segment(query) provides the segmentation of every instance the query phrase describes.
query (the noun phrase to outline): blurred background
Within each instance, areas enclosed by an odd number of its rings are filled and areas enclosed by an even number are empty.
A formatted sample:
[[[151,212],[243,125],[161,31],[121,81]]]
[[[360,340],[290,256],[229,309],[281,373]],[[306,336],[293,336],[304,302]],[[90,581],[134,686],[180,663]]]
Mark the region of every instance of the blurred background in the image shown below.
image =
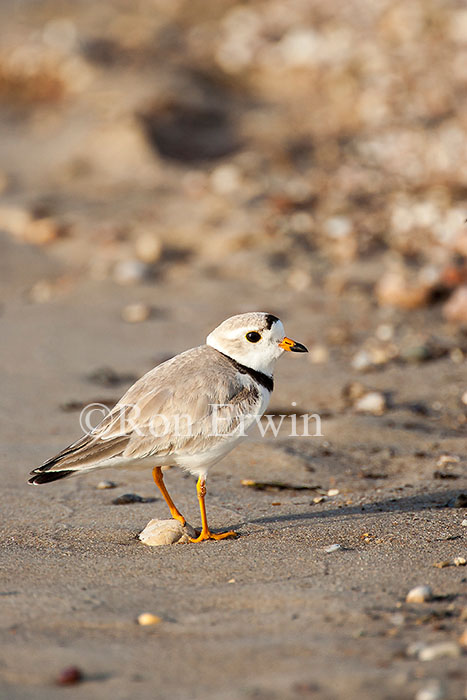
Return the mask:
[[[373,311],[372,330],[383,327],[354,361],[357,368],[388,362],[416,346],[423,357],[433,351],[427,344],[427,315],[421,314],[421,337],[394,343],[396,322],[407,323],[412,311],[425,309],[452,339],[442,351],[456,351],[459,362],[463,357],[462,323],[467,323],[467,53],[467,10],[462,2],[444,0],[320,2],[262,0],[214,3],[195,0],[116,0],[106,3],[8,0],[1,3],[0,78],[0,267],[3,297],[18,293],[31,304],[44,304],[90,288],[95,299],[103,288],[119,287],[122,319],[142,323],[162,311],[171,284],[179,284],[178,303],[190,318],[195,296],[207,279],[217,282],[218,297],[212,298],[212,286],[203,303],[218,304],[232,313],[261,306],[290,315],[294,305],[306,301],[310,313],[324,311],[348,321],[356,308],[366,320]],[[327,362],[329,345],[344,345],[356,328],[332,328],[327,327],[311,361]],[[228,315],[217,308],[210,325]]]

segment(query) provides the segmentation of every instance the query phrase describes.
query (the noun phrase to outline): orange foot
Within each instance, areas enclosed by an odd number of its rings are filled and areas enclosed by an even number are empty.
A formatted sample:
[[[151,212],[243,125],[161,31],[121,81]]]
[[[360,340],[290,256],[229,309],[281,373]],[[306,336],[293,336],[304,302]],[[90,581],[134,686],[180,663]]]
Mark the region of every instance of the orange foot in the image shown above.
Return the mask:
[[[206,540],[212,539],[213,540],[219,540],[230,537],[237,537],[237,533],[234,531],[230,531],[216,534],[212,533],[208,530],[202,530],[199,536],[195,538],[190,538],[190,542],[197,543]]]

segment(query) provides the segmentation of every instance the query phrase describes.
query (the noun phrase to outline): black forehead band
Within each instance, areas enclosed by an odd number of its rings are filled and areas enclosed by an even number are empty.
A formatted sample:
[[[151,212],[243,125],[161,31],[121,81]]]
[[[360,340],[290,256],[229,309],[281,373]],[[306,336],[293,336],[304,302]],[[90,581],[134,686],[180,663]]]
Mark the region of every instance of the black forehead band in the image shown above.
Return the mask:
[[[267,314],[269,315],[266,315],[266,327],[270,330],[273,324],[274,323],[279,321],[279,318],[271,314]]]

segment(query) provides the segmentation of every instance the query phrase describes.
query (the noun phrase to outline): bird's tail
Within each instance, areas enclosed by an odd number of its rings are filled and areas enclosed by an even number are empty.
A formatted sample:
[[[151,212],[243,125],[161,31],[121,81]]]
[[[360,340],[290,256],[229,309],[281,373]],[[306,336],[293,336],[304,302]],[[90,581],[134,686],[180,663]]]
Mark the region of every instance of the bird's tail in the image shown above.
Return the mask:
[[[72,474],[74,472],[71,470],[64,470],[60,471],[49,471],[37,472],[35,471],[31,472],[32,476],[28,481],[28,483],[37,485],[47,483],[64,478]]]

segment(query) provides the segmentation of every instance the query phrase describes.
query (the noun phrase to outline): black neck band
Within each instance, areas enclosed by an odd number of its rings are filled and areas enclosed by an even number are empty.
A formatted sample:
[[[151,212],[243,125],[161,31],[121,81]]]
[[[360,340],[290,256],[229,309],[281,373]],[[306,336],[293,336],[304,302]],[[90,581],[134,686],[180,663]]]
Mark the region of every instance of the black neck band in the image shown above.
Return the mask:
[[[260,371],[248,367],[238,362],[234,359],[227,355],[219,351],[221,355],[222,355],[228,359],[231,363],[239,372],[243,374],[247,374],[253,378],[261,385],[266,388],[270,392],[272,392],[274,387],[274,382],[273,378]]]

